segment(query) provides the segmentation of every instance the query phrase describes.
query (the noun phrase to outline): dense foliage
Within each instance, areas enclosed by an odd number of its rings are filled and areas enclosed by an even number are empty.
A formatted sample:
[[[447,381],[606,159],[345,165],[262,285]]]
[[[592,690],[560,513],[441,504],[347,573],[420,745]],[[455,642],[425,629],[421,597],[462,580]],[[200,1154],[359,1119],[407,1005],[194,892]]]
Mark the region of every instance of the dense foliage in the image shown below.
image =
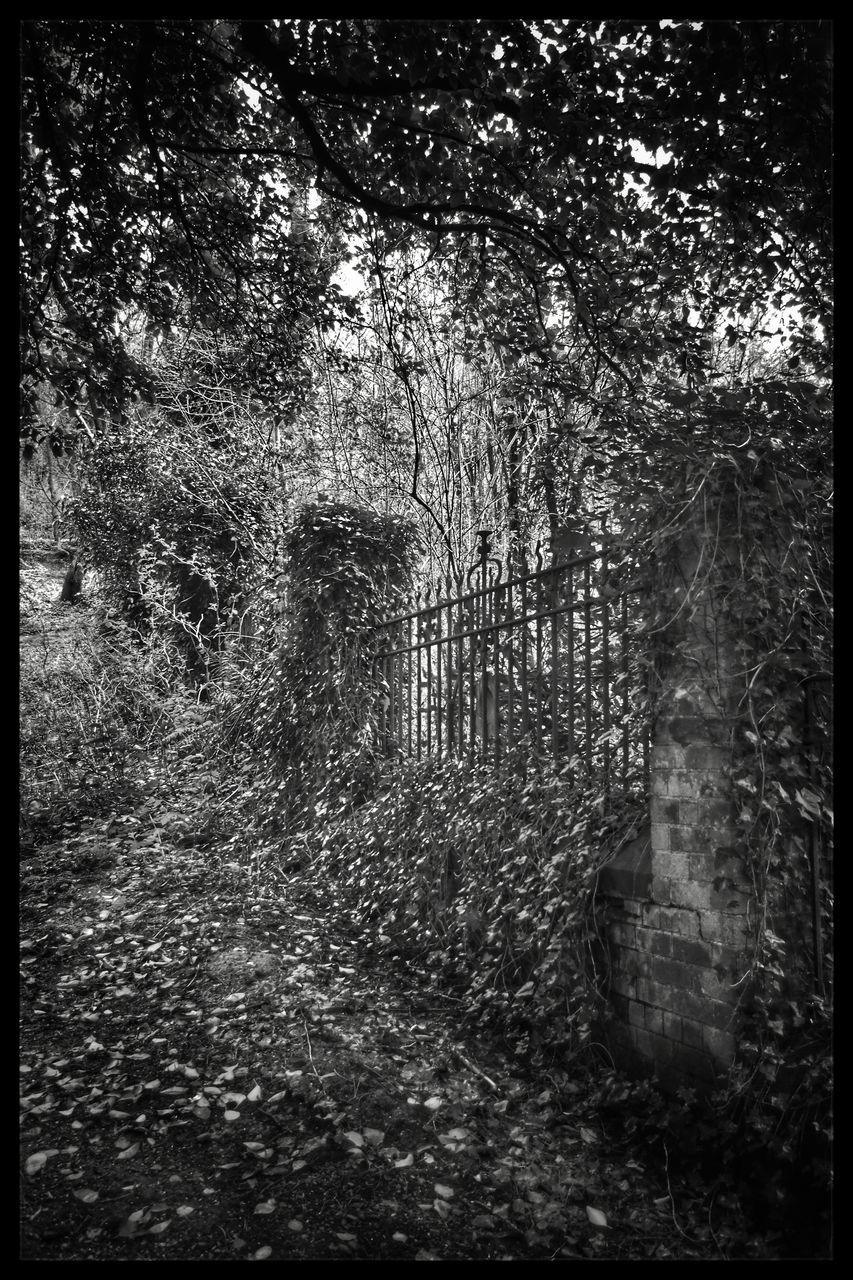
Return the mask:
[[[24,372],[29,404],[38,382],[47,378],[75,416],[101,423],[150,383],[145,360],[127,340],[126,317],[139,312],[150,334],[214,319],[243,337],[243,377],[283,407],[292,406],[305,318],[324,315],[337,296],[327,280],[338,222],[355,235],[369,218],[395,235],[414,236],[460,264],[463,293],[496,344],[542,367],[570,356],[575,392],[636,389],[666,354],[693,380],[707,372],[708,338],[720,316],[733,325],[770,303],[796,306],[791,355],[820,360],[828,320],[829,29],[822,22],[664,23],[494,20],[416,21],[299,19],[274,22],[163,21],[151,23],[38,20],[24,24]],[[569,309],[569,348],[562,351],[550,311]],[[305,207],[304,192],[313,181],[322,200],[314,213]]]
[[[225,739],[232,754],[253,747],[262,766],[252,785],[252,806],[279,831],[304,818],[330,794],[338,804],[358,799],[374,778],[379,756],[376,727],[378,700],[371,655],[370,629],[406,594],[416,542],[414,530],[406,521],[324,501],[302,507],[284,535],[287,560],[284,627],[280,651],[259,656],[256,665],[239,676],[244,694],[236,699],[232,689],[225,721]]]
[[[635,706],[666,712],[671,666],[689,659],[697,613],[721,642],[714,716],[727,727],[737,835],[718,882],[750,888],[752,953],[740,1004],[743,1032],[728,1086],[702,1113],[611,1081],[597,1096],[603,1110],[648,1106],[649,1129],[722,1156],[721,1186],[750,1186],[775,1222],[801,1195],[798,1168],[824,1194],[831,1124],[832,911],[830,437],[830,23],[820,20],[327,19],[98,21],[39,18],[22,23],[22,439],[52,503],[52,533],[91,570],[81,608],[107,606],[61,697],[34,640],[26,651],[23,703],[24,798],[29,832],[121,801],[130,762],[161,739],[205,772],[196,835],[212,842],[210,859],[286,879],[300,870],[328,887],[330,913],[356,921],[375,954],[422,966],[475,1027],[499,1030],[518,1057],[539,1067],[596,1061],[604,957],[594,933],[596,870],[637,828],[640,788],[614,800],[594,774],[584,786],[528,751],[506,759],[499,771],[456,761],[389,767],[378,735],[372,628],[403,601],[415,580],[462,580],[482,528],[506,566],[547,549],[555,557],[606,541],[617,579],[637,587],[646,621]],[[707,704],[708,686],[698,675],[678,692]],[[702,549],[685,576],[686,540]],[[50,461],[65,452],[73,463],[61,477]]]

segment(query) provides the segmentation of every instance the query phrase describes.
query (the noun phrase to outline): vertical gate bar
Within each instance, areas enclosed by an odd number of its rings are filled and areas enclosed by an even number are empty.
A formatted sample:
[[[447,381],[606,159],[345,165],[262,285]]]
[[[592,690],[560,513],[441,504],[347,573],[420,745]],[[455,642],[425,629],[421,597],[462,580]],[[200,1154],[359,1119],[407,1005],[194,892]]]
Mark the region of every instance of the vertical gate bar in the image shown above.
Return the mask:
[[[566,641],[567,663],[568,713],[568,754],[570,760],[575,754],[575,714],[574,701],[575,697],[574,656],[574,567],[568,566],[568,582],[567,637]]]
[[[489,568],[488,559],[488,539],[480,534],[480,606],[479,610],[480,644],[480,686],[478,692],[478,701],[482,700],[483,708],[483,738],[479,753],[483,760],[487,759],[489,746],[488,687],[488,675],[489,635],[487,630],[489,606],[488,588],[489,584],[488,577]]]
[[[442,738],[443,722],[442,673],[443,651],[442,621],[443,617],[443,606],[440,602],[440,592],[439,594],[436,611],[436,657],[437,679],[436,722],[437,753],[440,759],[443,753],[443,742]]]
[[[453,643],[452,639],[453,629],[453,607],[450,575],[448,573],[447,582],[447,597],[448,601],[447,612],[447,660],[446,664],[447,676],[447,744],[449,757],[455,753],[456,744],[455,721],[453,712],[455,683],[453,677]]]
[[[431,755],[432,729],[432,633],[434,622],[434,613],[430,612],[427,616],[425,622],[426,658],[426,756]]]
[[[622,719],[623,723],[622,742],[622,790],[626,791],[629,766],[629,709],[628,678],[629,670],[628,647],[628,607],[627,594],[623,594],[621,602],[621,661],[623,688],[622,693]]]
[[[515,730],[514,717],[514,641],[515,627],[513,587],[510,581],[506,589],[506,604],[505,609],[507,625],[506,632],[507,701],[507,748],[511,751],[513,747]]]
[[[416,632],[415,666],[416,670],[416,756],[419,761],[421,757],[422,711],[421,695],[422,691],[423,630],[423,615],[421,609],[422,600],[419,596],[418,609],[415,626]]]
[[[401,621],[395,629],[396,633],[396,647],[398,651],[395,663],[397,682],[397,719],[396,734],[399,758],[403,757],[404,753],[403,734],[403,667],[404,661],[402,652],[404,645],[404,625]]]
[[[490,599],[491,623],[493,627],[491,634],[492,638],[494,675],[493,680],[494,704],[495,712],[493,729],[494,735],[494,765],[499,765],[500,756],[500,634],[496,625],[500,619],[500,585],[496,576]]]
[[[527,582],[526,576],[521,585],[521,597],[520,606],[522,623],[520,633],[521,649],[521,670],[520,674],[521,686],[521,706],[522,722],[521,737],[527,736],[530,726],[529,717],[529,699],[527,674],[528,658],[528,631],[527,614],[528,610],[527,597]]]
[[[476,729],[476,667],[477,647],[476,640],[477,636],[478,600],[476,594],[470,602],[469,619],[470,624],[468,629],[471,633],[469,639],[467,705],[468,703],[468,750],[471,761],[475,759]]]
[[[590,566],[588,560],[584,565],[584,670],[585,692],[585,744],[584,748],[588,776],[592,774],[592,692],[591,659],[592,648],[591,641],[591,614],[590,597],[591,593]]]
[[[811,888],[812,923],[814,950],[813,974],[815,990],[818,995],[824,995],[823,932],[821,914],[821,852],[814,821],[809,821],[807,844],[812,879]],[[813,777],[815,770],[812,756],[817,747],[817,735],[812,731],[816,716],[812,682],[808,682],[805,687],[803,736],[807,757],[807,767],[809,778]]]
[[[604,734],[603,753],[604,775],[604,795],[609,798],[612,745],[609,738],[611,726],[610,653],[610,605],[606,596],[607,586],[607,567],[606,552],[602,552],[600,584],[602,624],[603,698],[603,726]]]
[[[552,575],[552,597],[551,638],[551,694],[550,698],[552,726],[551,731],[551,747],[552,755],[555,761],[559,753],[558,696],[558,665],[559,653],[558,616],[556,612],[558,605],[559,575],[555,569]]]
[[[543,685],[542,662],[542,604],[542,579],[541,575],[536,578],[537,585],[536,602],[536,694],[536,739],[537,751],[541,752],[542,744],[542,703]]]
[[[460,599],[457,608],[457,617],[458,621],[457,632],[457,666],[456,699],[458,706],[458,745],[460,758],[464,756],[464,727],[466,700],[465,695],[464,659],[462,634],[465,629],[463,606]],[[458,582],[458,596],[461,597],[462,591],[462,581],[461,576]]]
[[[387,742],[389,755],[394,754],[394,744],[396,740],[396,704],[395,687],[396,659],[392,652],[387,661],[389,696],[389,701],[387,721],[388,727],[388,733]],[[390,649],[392,644],[390,630],[387,634],[387,642]]]
[[[413,619],[409,617],[407,627],[407,646],[408,650],[407,657],[407,742],[408,748],[407,753],[410,758],[412,754],[412,645]]]
[[[381,748],[381,755],[388,755],[389,736],[390,684],[388,678],[389,657],[383,647],[379,663],[382,679],[382,709],[379,721]]]

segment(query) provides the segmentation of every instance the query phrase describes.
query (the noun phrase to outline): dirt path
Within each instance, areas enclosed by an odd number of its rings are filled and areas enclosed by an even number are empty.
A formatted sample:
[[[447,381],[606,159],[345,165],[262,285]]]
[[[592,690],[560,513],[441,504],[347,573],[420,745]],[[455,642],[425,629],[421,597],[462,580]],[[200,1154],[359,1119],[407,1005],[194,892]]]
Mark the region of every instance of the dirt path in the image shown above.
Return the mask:
[[[429,972],[374,958],[371,937],[333,909],[331,887],[263,868],[199,835],[204,798],[192,770],[142,757],[123,791],[123,811],[67,823],[52,844],[27,843],[21,879],[22,990],[21,1049],[23,1177],[22,1255],[25,1259],[78,1260],[720,1258],[719,1229],[711,1231],[705,1207],[663,1177],[659,1153],[636,1152],[592,1103],[583,1079],[556,1068],[534,1076],[498,1046],[462,1033],[460,1003],[438,990]],[[56,603],[57,585],[29,570],[24,647],[37,645],[51,674],[78,661],[93,619]]]
[[[369,939],[328,926],[317,888],[303,883],[264,898],[236,863],[217,872],[215,852],[193,849],[180,815],[151,800],[124,818],[96,822],[28,858],[23,875],[22,1048],[24,1175],[23,1257],[30,1259],[494,1258],[714,1256],[706,1241],[690,1245],[674,1230],[671,1201],[641,1163],[618,1153],[568,1077],[532,1080],[492,1047],[460,1036],[452,999],[435,996],[426,973],[395,974],[371,962]]]

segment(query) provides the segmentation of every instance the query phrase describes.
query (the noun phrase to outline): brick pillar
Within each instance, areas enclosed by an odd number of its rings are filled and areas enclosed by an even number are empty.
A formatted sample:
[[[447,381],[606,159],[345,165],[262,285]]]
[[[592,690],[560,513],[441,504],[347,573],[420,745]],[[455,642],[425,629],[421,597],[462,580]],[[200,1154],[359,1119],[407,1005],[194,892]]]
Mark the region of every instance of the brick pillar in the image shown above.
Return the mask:
[[[747,925],[748,886],[743,880],[734,850],[733,809],[726,767],[731,755],[735,705],[735,653],[719,620],[716,596],[725,587],[737,562],[720,543],[715,519],[708,533],[703,512],[678,546],[674,616],[666,634],[672,650],[663,668],[656,721],[652,731],[650,823],[643,866],[634,847],[634,877],[629,885],[619,859],[602,873],[600,888],[606,899],[616,1030],[611,1038],[617,1055],[625,1064],[653,1070],[667,1088],[685,1084],[707,1089],[731,1062],[737,1037],[737,1004],[749,949]]]

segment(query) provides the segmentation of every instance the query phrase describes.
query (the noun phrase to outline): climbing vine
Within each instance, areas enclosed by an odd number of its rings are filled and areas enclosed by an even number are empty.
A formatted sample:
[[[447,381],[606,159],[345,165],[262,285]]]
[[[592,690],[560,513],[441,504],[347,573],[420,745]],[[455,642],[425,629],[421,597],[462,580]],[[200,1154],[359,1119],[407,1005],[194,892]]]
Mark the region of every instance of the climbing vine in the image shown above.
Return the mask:
[[[241,742],[250,742],[258,756],[252,783],[252,806],[259,802],[264,823],[277,831],[310,823],[344,803],[353,803],[369,792],[380,765],[375,729],[377,694],[371,657],[371,628],[404,597],[409,586],[416,536],[408,521],[325,500],[301,508],[285,535],[286,566],[281,579],[282,634],[278,651],[260,658],[255,671],[256,685],[225,719],[225,737],[233,753]]]
[[[716,689],[697,669],[697,683],[714,704],[709,711],[725,731],[735,830],[732,865],[721,865],[716,889],[747,887],[751,953],[741,987],[739,1040],[735,1064],[715,1102],[724,1127],[716,1131],[717,1145],[752,1164],[751,1187],[778,1213],[793,1185],[824,1196],[831,1128],[832,914],[832,805],[830,687],[832,653],[830,407],[827,391],[815,383],[769,380],[735,391],[706,391],[681,409],[682,422],[669,421],[673,444],[668,464],[656,459],[654,493],[637,485],[626,533],[635,547],[645,547],[650,568],[648,642],[652,695],[659,700],[672,657],[691,658],[690,641],[678,623],[704,609],[715,658]],[[659,495],[662,486],[680,498],[661,519]],[[697,552],[685,575],[685,536],[693,535]]]

